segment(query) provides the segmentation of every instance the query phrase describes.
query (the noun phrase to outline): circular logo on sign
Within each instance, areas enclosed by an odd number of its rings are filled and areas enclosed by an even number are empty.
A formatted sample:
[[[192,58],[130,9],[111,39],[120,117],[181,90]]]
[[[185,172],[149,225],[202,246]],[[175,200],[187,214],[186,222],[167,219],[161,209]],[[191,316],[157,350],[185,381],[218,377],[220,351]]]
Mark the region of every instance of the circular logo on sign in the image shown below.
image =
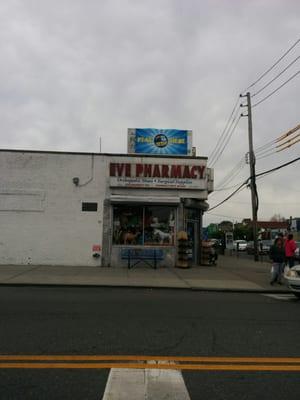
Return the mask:
[[[166,146],[167,146],[168,142],[168,139],[166,135],[162,134],[157,134],[154,138],[154,144],[158,147],[162,148]]]

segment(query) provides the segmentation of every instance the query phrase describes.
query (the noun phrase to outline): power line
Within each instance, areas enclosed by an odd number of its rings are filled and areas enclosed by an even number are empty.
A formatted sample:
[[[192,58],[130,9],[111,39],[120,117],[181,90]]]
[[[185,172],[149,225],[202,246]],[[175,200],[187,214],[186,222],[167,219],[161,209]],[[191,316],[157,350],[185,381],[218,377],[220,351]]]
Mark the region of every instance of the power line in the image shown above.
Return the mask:
[[[300,157],[297,158],[279,166],[272,169],[268,170],[256,175],[258,180],[264,178],[265,176],[270,174],[282,168],[300,160]]]
[[[277,139],[275,139],[267,143],[266,144],[259,147],[255,149],[254,150],[255,154],[257,154],[266,150],[266,148],[270,147],[271,146],[276,143]]]
[[[256,156],[260,156],[263,155],[263,154],[275,149],[276,148],[275,144],[277,143],[275,143],[271,146],[268,147],[270,148],[266,148],[261,150],[257,152],[256,151]]]
[[[208,213],[209,215],[221,217],[225,218],[229,218],[233,220],[236,219],[241,219],[244,217],[236,216],[231,216],[219,214],[212,213],[206,212],[206,214]]]
[[[216,190],[223,190],[225,186],[226,185],[227,185],[241,172],[245,165],[243,165],[238,169],[237,169],[233,175],[229,178],[228,177],[227,181],[222,183],[222,187],[220,187],[221,185],[219,187],[218,186]],[[233,185],[236,186],[238,185]]]
[[[269,170],[263,172],[255,175],[257,176],[255,177],[259,177],[264,175],[276,171],[280,169],[296,162],[300,160],[300,157],[297,157],[297,158],[290,161],[279,166]]]
[[[300,129],[300,124],[298,124],[298,125],[291,129],[287,132],[280,136],[280,137],[275,141],[278,142],[284,139],[288,136],[289,136],[294,133],[298,130]]]
[[[228,128],[230,129],[234,120],[234,117],[233,120],[231,123],[230,128],[229,125],[229,124],[232,118],[235,113],[240,101],[240,100],[239,96],[228,119],[222,132],[222,133],[219,138],[215,147],[208,157],[208,159],[213,159],[217,153],[217,150],[221,142],[224,135]]]
[[[294,137],[290,139],[286,140],[286,138],[291,135],[298,131],[300,128],[300,124],[297,125],[297,126],[291,129],[287,132],[283,134],[278,138],[271,141],[262,146],[261,146],[256,149],[255,150],[255,154],[261,158],[263,158],[264,154],[269,152],[272,151],[271,155],[272,153],[273,155],[273,151],[280,151],[284,149],[276,150],[277,149],[283,146],[288,143],[292,142],[290,146],[286,146],[289,147],[299,141],[293,142],[300,134],[300,133],[298,134]],[[286,141],[280,144],[276,144],[284,140]]]
[[[278,146],[275,147],[279,147],[284,146],[283,148],[277,150],[277,152],[280,152],[292,146],[300,141],[300,138],[297,139],[298,136],[300,136],[300,132],[295,138],[293,138]],[[296,139],[298,140],[295,140]]]
[[[300,39],[298,39],[281,57],[266,71],[254,82],[246,89],[245,88],[244,92],[247,91],[255,85],[262,79],[277,65],[278,65],[281,60],[297,45],[300,41]]]
[[[251,107],[253,108],[260,104],[266,100],[274,94],[289,82],[297,76],[300,72],[300,70],[298,70],[295,74],[290,77],[290,78],[277,88],[268,95],[258,102]]]
[[[242,183],[238,188],[222,201],[216,205],[208,209],[207,211],[210,211],[218,207],[227,201],[237,193],[244,188],[245,185],[249,182],[250,178],[246,178],[248,179]]]
[[[235,185],[230,186],[225,188],[215,189],[214,188],[214,192],[209,195],[212,196],[215,192],[224,191],[235,188],[235,187],[239,186],[242,182],[239,182],[241,183],[238,183]]]
[[[232,177],[232,174],[244,167],[244,163],[245,163],[244,157],[242,157],[238,163],[229,171],[221,181],[221,182],[216,185],[218,187],[222,186],[228,183],[227,181]]]
[[[266,158],[276,153],[276,151],[272,151],[272,152],[267,153],[260,156],[256,158],[256,160],[260,160],[264,158]]]
[[[283,142],[276,145],[277,151],[281,151],[289,147],[290,147],[299,141],[299,139],[297,139],[300,135],[300,131],[298,134],[293,137],[285,139]]]
[[[219,150],[219,154],[217,155],[215,159],[210,165],[210,167],[213,167],[219,159],[227,145],[233,134],[241,118],[241,116],[240,114],[237,120],[236,119],[237,116],[235,118],[232,122],[237,121],[236,122],[231,131],[228,132],[231,132],[227,134],[227,138],[225,143],[222,148],[222,149]]]
[[[255,93],[252,96],[252,98],[259,94],[260,93],[265,89],[271,84],[280,76],[289,68],[300,58],[300,56],[299,56],[294,60],[284,69],[278,74],[270,81],[259,90]]]
[[[260,152],[256,154],[256,159],[258,159],[262,158],[267,154],[270,152],[276,152],[276,148],[275,147],[271,148],[273,147],[269,148],[269,149],[267,148]]]
[[[274,148],[266,149],[258,154],[257,160],[267,157],[271,155],[285,150],[290,147],[291,147],[300,141],[300,133],[291,138],[289,138],[290,135],[294,133],[298,130],[300,129],[300,123],[299,125],[292,129],[288,132],[281,136],[280,138],[276,139],[275,144],[278,143]],[[281,143],[278,142],[282,141],[282,140],[285,140]]]
[[[276,146],[273,145],[270,147],[260,151],[257,154],[256,152],[256,156],[260,157],[263,156],[271,151],[275,151],[276,153]]]
[[[249,177],[233,192],[222,201],[214,206],[208,209],[207,211],[210,211],[218,207],[223,204],[236,194],[245,187],[248,183],[250,179],[250,177]],[[279,166],[255,175],[256,178],[263,177],[263,176],[271,173],[281,169],[296,162],[300,160],[300,157],[283,164]]]

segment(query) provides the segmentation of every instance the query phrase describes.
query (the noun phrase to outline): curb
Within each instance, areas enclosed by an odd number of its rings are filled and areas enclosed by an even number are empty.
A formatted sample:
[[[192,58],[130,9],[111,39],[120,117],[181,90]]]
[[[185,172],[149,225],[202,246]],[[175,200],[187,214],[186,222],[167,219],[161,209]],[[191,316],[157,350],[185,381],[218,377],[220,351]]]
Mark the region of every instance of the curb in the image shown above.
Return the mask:
[[[270,289],[258,289],[236,288],[215,288],[197,287],[189,286],[191,287],[173,286],[159,286],[137,285],[132,285],[100,284],[63,284],[35,283],[0,283],[0,287],[34,287],[57,288],[59,287],[64,288],[114,288],[135,289],[168,290],[179,290],[204,292],[235,293],[242,293],[273,294],[291,294],[292,292],[287,289],[278,290]]]
[[[191,290],[196,291],[211,292],[232,293],[247,293],[268,294],[289,294],[293,293],[290,290],[286,289],[279,290],[261,289],[257,289],[237,288],[205,288],[191,287]]]

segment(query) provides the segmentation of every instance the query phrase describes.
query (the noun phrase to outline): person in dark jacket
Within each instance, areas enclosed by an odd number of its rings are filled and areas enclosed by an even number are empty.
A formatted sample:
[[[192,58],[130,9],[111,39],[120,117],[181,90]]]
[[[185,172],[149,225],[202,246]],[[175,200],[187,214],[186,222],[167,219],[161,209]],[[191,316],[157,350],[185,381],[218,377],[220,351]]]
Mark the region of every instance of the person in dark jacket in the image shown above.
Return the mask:
[[[277,281],[280,285],[283,272],[285,261],[285,250],[283,240],[280,238],[276,238],[276,239],[273,245],[271,246],[270,251],[270,258],[272,261],[272,268],[271,279],[270,284],[272,285]]]

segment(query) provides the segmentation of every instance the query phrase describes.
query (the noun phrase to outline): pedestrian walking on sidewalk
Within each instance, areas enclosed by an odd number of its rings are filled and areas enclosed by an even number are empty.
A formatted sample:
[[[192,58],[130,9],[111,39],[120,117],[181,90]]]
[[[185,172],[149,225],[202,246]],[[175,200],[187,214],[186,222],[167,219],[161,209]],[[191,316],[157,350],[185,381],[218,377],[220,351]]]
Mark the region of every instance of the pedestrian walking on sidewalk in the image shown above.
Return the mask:
[[[285,254],[286,258],[289,268],[291,268],[294,266],[295,252],[297,248],[296,242],[293,239],[293,234],[289,234],[285,243]]]
[[[277,281],[280,285],[283,272],[285,261],[285,250],[283,242],[280,238],[276,238],[274,244],[271,246],[270,251],[270,259],[272,260],[271,279],[270,284],[272,285]]]

